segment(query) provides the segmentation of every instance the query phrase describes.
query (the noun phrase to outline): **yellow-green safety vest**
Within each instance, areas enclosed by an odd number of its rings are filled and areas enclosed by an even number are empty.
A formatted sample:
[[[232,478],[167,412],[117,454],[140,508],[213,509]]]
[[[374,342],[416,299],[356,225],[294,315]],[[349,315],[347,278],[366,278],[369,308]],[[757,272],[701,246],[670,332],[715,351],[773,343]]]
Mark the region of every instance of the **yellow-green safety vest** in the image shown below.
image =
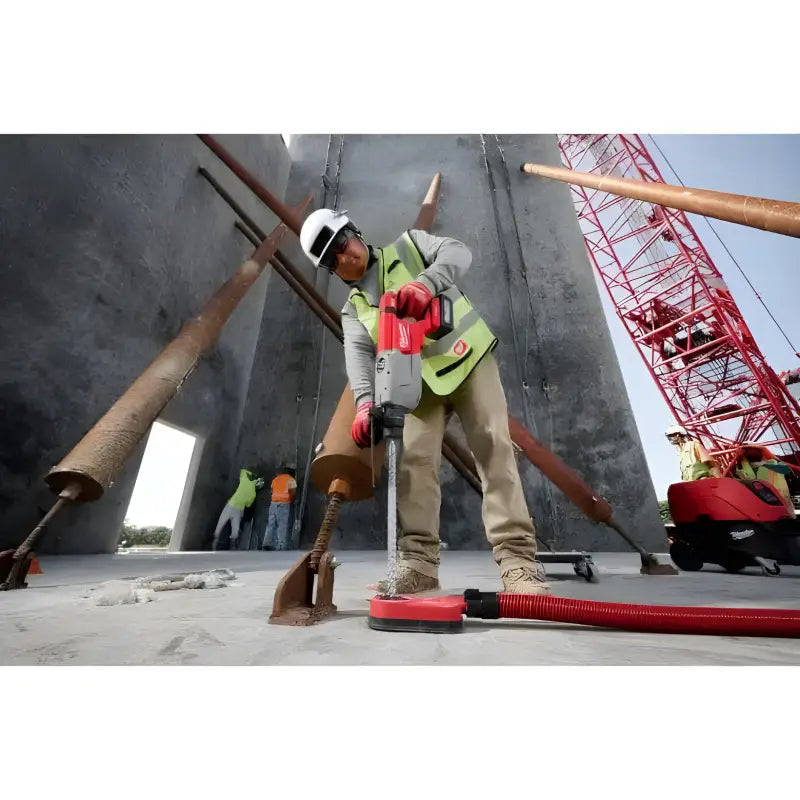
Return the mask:
[[[742,458],[736,468],[736,476],[744,480],[756,480],[756,473],[748,459]]]
[[[770,468],[772,466],[778,466],[782,463],[774,459],[769,459],[762,462],[759,466],[756,473],[757,479],[770,484],[776,489],[783,499],[786,504],[793,510],[791,495],[786,479],[783,474]]]
[[[698,459],[696,447],[697,443],[693,440],[689,440],[682,445],[680,452],[680,465],[682,481],[692,481],[707,478],[711,476],[710,465]]]
[[[768,459],[761,462],[755,469],[748,459],[742,457],[736,469],[736,473],[737,477],[747,480],[755,480],[757,479],[770,484],[777,490],[787,504],[792,508],[791,494],[786,479],[782,473],[770,468],[772,466],[782,466],[782,462],[775,459]]]
[[[257,492],[256,485],[258,478],[245,469],[240,469],[240,480],[236,491],[228,501],[228,504],[239,510],[243,511],[251,505],[255,501]]]
[[[438,340],[426,338],[421,352],[423,380],[432,392],[440,396],[448,396],[459,387],[486,353],[494,349],[498,340],[463,293],[454,286],[442,293],[453,301],[454,330]],[[377,250],[379,291],[379,299],[385,292],[396,291],[405,284],[414,280],[425,271],[425,264],[409,233],[405,233],[390,246]],[[379,308],[371,305],[366,295],[359,288],[353,288],[349,296],[359,320],[365,327],[377,345]]]

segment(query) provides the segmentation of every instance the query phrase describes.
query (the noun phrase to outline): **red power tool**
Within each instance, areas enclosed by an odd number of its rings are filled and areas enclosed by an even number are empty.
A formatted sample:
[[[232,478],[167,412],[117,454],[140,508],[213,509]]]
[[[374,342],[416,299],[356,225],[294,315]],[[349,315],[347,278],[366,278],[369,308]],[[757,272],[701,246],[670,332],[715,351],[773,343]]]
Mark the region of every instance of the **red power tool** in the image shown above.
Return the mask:
[[[397,311],[397,292],[387,292],[382,296],[379,307],[378,338],[375,371],[375,405],[372,413],[374,429],[373,441],[377,443],[383,436],[401,440],[405,414],[415,409],[419,402],[422,390],[421,353],[425,339],[438,340],[453,330],[453,306],[450,298],[443,296],[433,298],[423,318],[418,321],[401,320]]]
[[[387,547],[388,551],[388,596],[396,596],[397,504],[397,469],[401,453],[405,415],[416,408],[420,400],[422,391],[421,353],[426,339],[439,340],[453,330],[453,305],[449,297],[439,296],[432,300],[423,318],[418,321],[405,321],[398,317],[396,292],[387,292],[382,296],[379,307],[378,339],[375,370],[375,404],[371,411],[371,438],[374,444],[385,437],[387,441],[386,456],[388,479]]]

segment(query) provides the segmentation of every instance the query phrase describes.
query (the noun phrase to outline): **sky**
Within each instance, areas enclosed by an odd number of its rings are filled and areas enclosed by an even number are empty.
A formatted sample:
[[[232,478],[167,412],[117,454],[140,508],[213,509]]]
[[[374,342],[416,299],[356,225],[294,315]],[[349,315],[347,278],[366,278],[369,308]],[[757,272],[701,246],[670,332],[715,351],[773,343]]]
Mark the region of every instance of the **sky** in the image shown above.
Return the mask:
[[[658,135],[653,138],[686,186],[792,201],[800,201],[800,135]],[[800,240],[724,222],[710,221],[795,346],[800,347],[800,315],[797,311],[800,285]],[[664,431],[675,421],[609,300],[604,287],[600,294],[658,499],[665,499],[668,485],[680,479],[676,452],[665,440]],[[132,524],[174,526],[194,442],[192,436],[157,422],[150,437],[127,515]],[[800,362],[703,218],[689,215],[696,232],[723,276],[770,366],[777,371],[799,367]],[[679,183],[648,135],[641,136],[667,183]]]
[[[782,200],[800,201],[800,135],[657,135],[652,138],[639,134],[668,184],[678,182],[654,145],[654,140],[686,186]],[[800,240],[731,223],[709,220],[795,347],[800,347],[800,316],[798,309],[800,282]],[[664,438],[664,432],[674,419],[627,333],[615,314],[603,288],[601,297],[658,498],[665,499],[668,485],[680,479],[677,454]],[[776,372],[800,367],[800,362],[712,231],[704,218],[689,214],[689,218],[698,236],[726,281],[740,310],[768,363]]]

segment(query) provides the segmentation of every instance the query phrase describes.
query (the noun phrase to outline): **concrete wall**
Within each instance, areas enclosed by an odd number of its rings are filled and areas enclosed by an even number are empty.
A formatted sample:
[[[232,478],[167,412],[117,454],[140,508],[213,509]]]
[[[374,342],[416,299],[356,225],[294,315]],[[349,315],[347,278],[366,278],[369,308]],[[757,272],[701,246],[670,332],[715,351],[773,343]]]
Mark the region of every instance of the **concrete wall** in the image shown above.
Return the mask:
[[[54,499],[41,480],[122,393],[186,321],[253,250],[233,225],[234,215],[196,171],[204,164],[269,231],[275,219],[193,135],[179,136],[4,136],[0,138],[0,290],[4,307],[0,319],[0,548],[18,543]],[[268,269],[235,312],[213,352],[201,363],[163,415],[164,420],[199,435],[205,441],[180,547],[190,549],[206,546],[221,506],[236,486],[238,435],[270,278]],[[98,502],[66,510],[53,522],[41,551],[68,553],[108,552],[114,550],[143,451],[143,444],[113,485]],[[289,174],[289,156],[279,135],[220,137],[226,146],[278,195],[284,192]]]
[[[233,227],[233,214],[195,170],[205,164],[268,231],[276,220],[193,136],[0,137],[0,293],[5,300],[0,329],[0,547],[17,543],[54,499],[41,481],[252,249]],[[497,354],[511,412],[617,507],[619,515],[649,548],[666,545],[647,468],[566,185],[521,176],[517,165],[525,160],[559,163],[554,136],[501,136],[509,171],[504,170],[495,138],[487,137],[487,156],[496,191],[490,186],[479,136],[345,136],[339,162],[339,138],[313,135],[292,137],[291,159],[279,136],[222,137],[223,142],[274,192],[295,203],[311,190],[323,201],[321,178],[328,154],[331,181],[339,170],[339,206],[349,210],[371,242],[385,245],[413,222],[434,172],[443,172],[443,190],[435,232],[455,236],[472,247],[475,262],[463,286],[501,340]],[[240,465],[254,465],[270,478],[284,460],[296,465],[301,488],[309,455],[321,439],[346,380],[340,344],[328,333],[323,343],[321,323],[269,269],[232,317],[213,353],[204,360],[162,418],[196,434],[204,440],[195,486],[181,507],[186,528],[173,548],[207,548],[220,508],[235,486]],[[99,502],[66,510],[51,526],[43,552],[102,552],[114,549],[144,448],[144,443]],[[523,458],[521,469],[529,506],[542,536],[559,548],[625,549],[614,534],[587,521]],[[452,548],[485,548],[478,497],[446,462],[442,468],[442,535]],[[345,506],[332,544],[339,549],[385,546],[385,497],[382,488],[374,500]],[[342,283],[316,275],[291,234],[282,249],[340,308],[347,292]],[[312,542],[322,516],[323,495],[310,486],[300,544]],[[268,503],[265,495],[256,504],[255,526],[263,531]]]
[[[619,516],[648,548],[663,548],[666,544],[652,485],[620,371],[566,185],[523,176],[517,169],[524,160],[559,164],[556,137],[539,135],[487,137],[487,157],[496,192],[491,189],[479,136],[426,135],[402,136],[346,135],[340,163],[340,207],[348,210],[371,243],[387,244],[412,223],[435,171],[443,172],[443,188],[435,233],[451,235],[469,244],[475,260],[463,287],[502,342],[496,352],[511,412],[615,506]],[[328,335],[319,401],[319,423],[312,433],[320,357],[320,325],[283,286],[269,295],[242,430],[242,458],[263,454],[273,469],[285,458],[298,461],[300,483],[308,449],[320,440],[345,382],[341,347]],[[523,458],[520,468],[529,504],[540,533],[557,548],[628,549],[613,532],[589,522]],[[454,548],[485,548],[478,497],[446,462],[442,468],[442,536]],[[344,507],[333,545],[340,548],[383,547],[385,542],[384,497]],[[320,194],[329,136],[305,135],[291,138],[292,171],[286,196],[296,202],[312,188]],[[321,518],[323,497],[311,488],[301,542],[312,542]],[[346,287],[333,278],[328,298],[337,309],[346,297]],[[337,171],[338,140],[335,136],[329,155],[329,176]],[[295,260],[313,280],[314,274],[295,246]],[[498,144],[504,148],[508,171],[504,169]]]

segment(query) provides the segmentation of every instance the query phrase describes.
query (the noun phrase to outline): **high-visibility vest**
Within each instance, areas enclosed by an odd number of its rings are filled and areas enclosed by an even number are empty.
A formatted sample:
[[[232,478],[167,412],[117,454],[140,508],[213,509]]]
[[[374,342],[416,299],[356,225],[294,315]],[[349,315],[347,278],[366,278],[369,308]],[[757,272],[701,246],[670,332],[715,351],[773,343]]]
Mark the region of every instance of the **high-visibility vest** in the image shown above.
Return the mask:
[[[280,474],[271,482],[272,498],[272,502],[291,504],[295,498],[297,485],[295,480],[291,475],[285,474]]]
[[[698,441],[692,440],[688,440],[682,444],[680,452],[680,461],[681,477],[682,481],[691,481],[711,477],[710,465],[702,461],[703,452],[697,448],[701,447]]]
[[[736,468],[736,476],[741,479],[748,480],[760,480],[766,483],[770,483],[779,493],[789,508],[793,510],[790,490],[784,475],[770,468],[770,465],[778,465],[783,463],[775,459],[765,459],[754,468],[748,459],[741,458]]]
[[[793,506],[789,487],[784,475],[770,468],[770,465],[777,465],[782,463],[775,459],[769,459],[760,463],[756,471],[756,478],[766,483],[770,483],[778,492],[786,504],[793,510]]]
[[[741,458],[736,468],[736,474],[738,478],[745,480],[756,480],[756,473],[749,461],[745,458]]]
[[[459,387],[486,353],[494,349],[498,340],[463,293],[454,286],[442,293],[453,301],[454,331],[437,340],[426,338],[421,351],[422,362],[421,369],[423,380],[432,392],[440,396],[448,396]],[[409,234],[405,233],[391,245],[377,250],[379,291],[378,303],[385,292],[396,291],[422,274],[425,269],[424,261]],[[366,294],[357,288],[352,288],[349,297],[359,319],[377,345],[379,308],[371,304]]]
[[[236,491],[228,501],[228,504],[239,510],[243,511],[251,505],[255,501],[257,492],[256,485],[257,477],[245,469],[240,469],[240,480]]]

